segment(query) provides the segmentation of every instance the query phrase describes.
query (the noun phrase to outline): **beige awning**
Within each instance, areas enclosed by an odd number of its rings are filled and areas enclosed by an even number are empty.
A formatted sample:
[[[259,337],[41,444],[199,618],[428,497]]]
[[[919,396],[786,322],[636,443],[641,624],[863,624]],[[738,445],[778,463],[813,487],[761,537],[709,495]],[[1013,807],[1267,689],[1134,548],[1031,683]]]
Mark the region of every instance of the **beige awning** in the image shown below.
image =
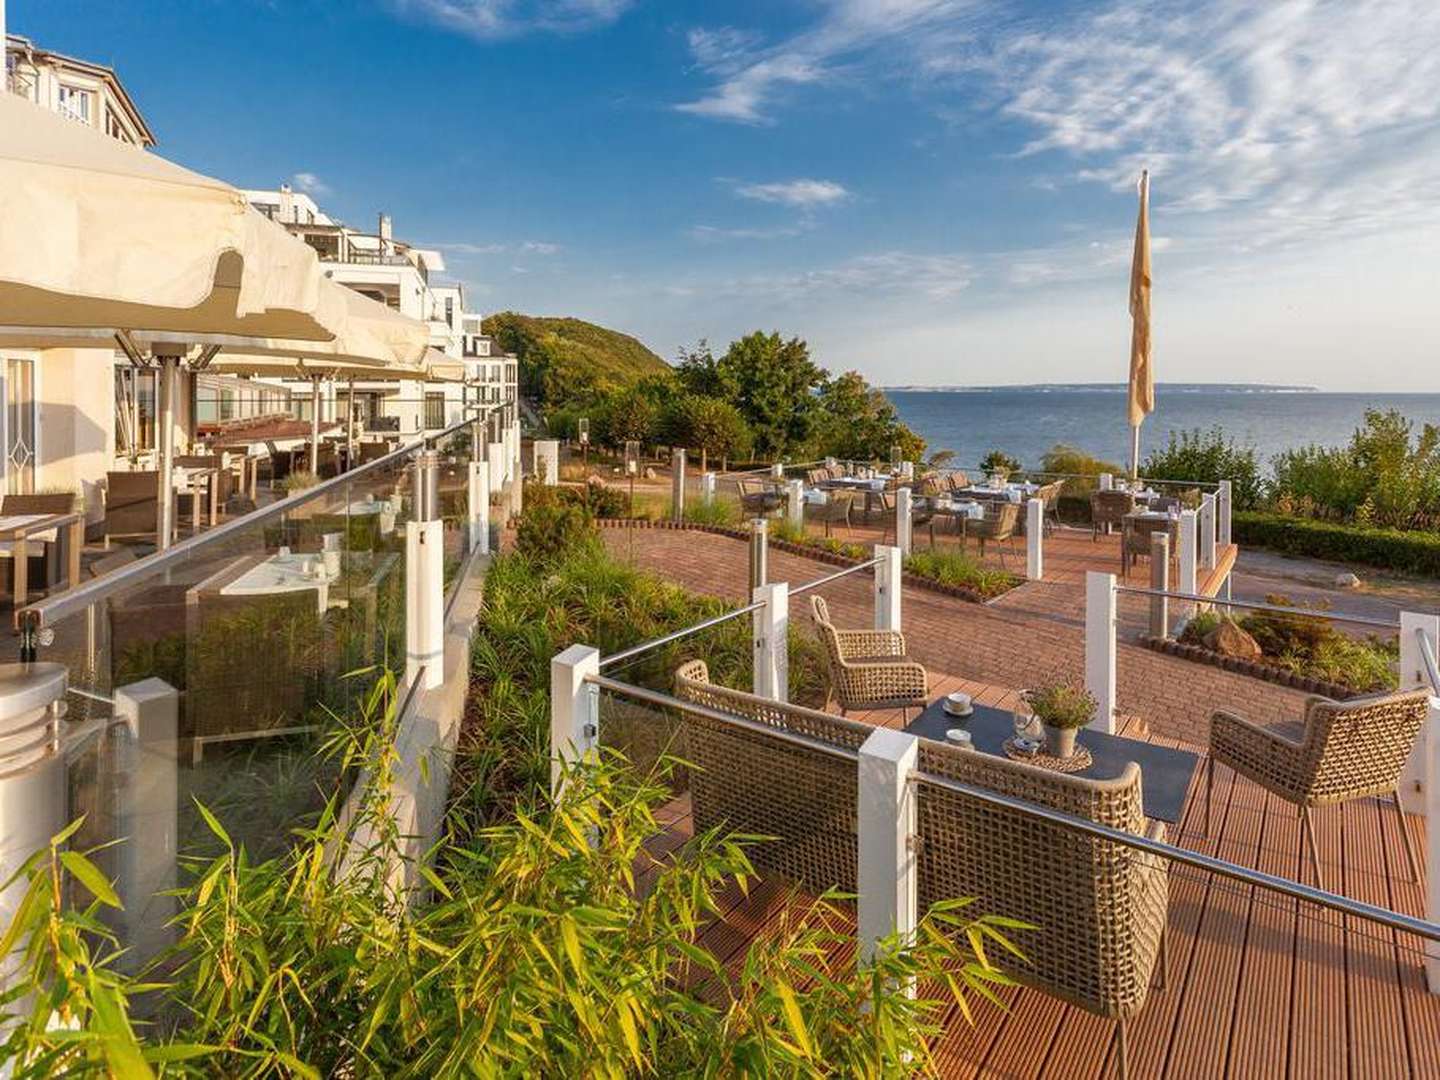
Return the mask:
[[[242,192],[11,95],[0,94],[0,301],[0,322],[6,344],[61,345],[116,332],[147,331],[195,343],[262,337],[328,341],[344,316],[340,295],[324,288],[315,251],[248,206]]]
[[[467,378],[465,363],[431,347],[426,354],[424,361],[427,381],[464,383]]]

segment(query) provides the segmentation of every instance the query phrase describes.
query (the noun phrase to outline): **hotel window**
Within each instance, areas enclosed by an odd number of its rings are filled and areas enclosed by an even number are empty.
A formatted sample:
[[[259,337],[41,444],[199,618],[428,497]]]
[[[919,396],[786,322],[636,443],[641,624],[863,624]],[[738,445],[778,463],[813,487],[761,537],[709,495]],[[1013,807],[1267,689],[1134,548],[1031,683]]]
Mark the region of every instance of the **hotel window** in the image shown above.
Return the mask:
[[[426,393],[424,404],[424,425],[426,429],[440,429],[445,427],[445,394],[441,393]]]
[[[452,328],[454,325],[454,298],[446,296],[445,301],[445,320]]]
[[[134,140],[114,110],[107,106],[105,110],[105,130],[108,135],[121,141],[132,144]]]
[[[90,91],[61,84],[58,90],[58,107],[61,114],[71,119],[88,124],[91,123],[93,95]]]

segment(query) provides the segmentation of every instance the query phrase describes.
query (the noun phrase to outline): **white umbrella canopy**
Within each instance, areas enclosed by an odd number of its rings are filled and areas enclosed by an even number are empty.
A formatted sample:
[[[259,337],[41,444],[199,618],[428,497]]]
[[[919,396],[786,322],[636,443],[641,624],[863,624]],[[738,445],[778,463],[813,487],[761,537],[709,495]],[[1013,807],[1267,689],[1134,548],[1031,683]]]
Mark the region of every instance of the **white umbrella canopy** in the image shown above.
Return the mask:
[[[340,295],[324,288],[315,251],[251,208],[240,191],[10,95],[0,95],[0,327],[7,345],[69,346],[101,332],[156,332],[194,343],[258,337],[328,340],[344,316]]]

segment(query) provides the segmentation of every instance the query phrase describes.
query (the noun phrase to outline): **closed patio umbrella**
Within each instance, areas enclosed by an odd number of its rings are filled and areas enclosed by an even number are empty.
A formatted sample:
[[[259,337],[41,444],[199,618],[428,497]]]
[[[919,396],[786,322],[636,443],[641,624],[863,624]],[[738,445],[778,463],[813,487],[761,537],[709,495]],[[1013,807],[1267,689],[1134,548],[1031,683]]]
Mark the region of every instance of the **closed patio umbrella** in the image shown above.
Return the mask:
[[[1154,408],[1154,382],[1150,315],[1151,275],[1148,206],[1149,187],[1148,170],[1144,170],[1139,181],[1139,204],[1130,284],[1129,309],[1132,321],[1128,399],[1128,417],[1132,432],[1131,477],[1138,479],[1140,427],[1144,419]]]

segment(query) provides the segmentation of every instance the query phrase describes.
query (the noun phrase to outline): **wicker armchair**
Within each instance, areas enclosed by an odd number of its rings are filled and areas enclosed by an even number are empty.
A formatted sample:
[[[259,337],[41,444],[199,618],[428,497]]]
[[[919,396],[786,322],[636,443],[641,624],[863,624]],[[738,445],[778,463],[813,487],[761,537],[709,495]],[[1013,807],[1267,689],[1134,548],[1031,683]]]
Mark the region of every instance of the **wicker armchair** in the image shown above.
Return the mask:
[[[969,485],[969,479],[967,475],[964,471],[957,470],[949,472],[946,476],[946,482],[950,491],[955,492],[965,490]]]
[[[906,659],[906,640],[900,631],[839,630],[830,622],[827,604],[821,596],[811,596],[813,618],[826,648],[830,671],[830,692],[838,702],[843,716],[851,709],[874,709],[899,708],[907,718],[910,707],[925,708],[929,678],[923,665]]]
[[[1126,1023],[1144,1007],[1152,980],[1165,987],[1165,930],[1168,907],[1168,879],[1164,860],[1112,842],[1083,837],[1022,811],[988,804],[919,779],[916,786],[920,911],[947,897],[974,897],[974,911],[1004,915],[1055,931],[1064,948],[1047,948],[1043,940],[1027,951],[1029,962],[1005,969],[1014,979],[1115,1022],[1119,1076],[1128,1076]],[[1164,824],[1144,820],[1140,768],[1131,762],[1114,780],[1088,780],[924,739],[919,746],[919,770],[1163,842]]]
[[[1263,727],[1233,713],[1216,710],[1211,716],[1205,827],[1208,835],[1215,763],[1221,763],[1299,808],[1317,885],[1324,888],[1310,809],[1365,797],[1388,795],[1393,802],[1414,880],[1420,879],[1417,857],[1399,798],[1399,778],[1427,717],[1428,695],[1424,690],[1374,695],[1342,702],[1316,696],[1307,698],[1303,723],[1273,728]]]
[[[1129,492],[1097,490],[1090,495],[1092,523],[1092,541],[1098,539],[1102,527],[1123,526],[1124,518],[1134,510],[1135,498]]]
[[[1122,528],[1121,554],[1122,576],[1127,576],[1137,557],[1150,558],[1152,535],[1159,533],[1169,534],[1169,550],[1172,559],[1179,559],[1179,520],[1166,520],[1133,516],[1125,518]]]
[[[1058,524],[1058,507],[1059,499],[1063,489],[1064,481],[1060,480],[1041,486],[1035,493],[1033,497],[1039,499],[1043,506],[1043,526],[1045,535],[1049,535]]]
[[[1006,544],[1015,534],[1019,519],[1020,506],[1014,502],[996,502],[988,504],[986,517],[968,522],[966,535],[979,540],[981,558],[983,558],[987,542],[995,542],[1001,545],[999,549],[1002,568],[1005,564]]]
[[[735,483],[737,488],[742,508],[746,514],[753,516],[764,516],[779,509],[782,504],[782,499],[779,493],[762,481],[754,479],[736,479]]]
[[[826,499],[824,503],[809,505],[806,508],[807,515],[823,524],[825,537],[831,537],[833,525],[842,524],[848,532],[851,526],[851,514],[854,501],[854,493],[836,490],[826,492]]]

